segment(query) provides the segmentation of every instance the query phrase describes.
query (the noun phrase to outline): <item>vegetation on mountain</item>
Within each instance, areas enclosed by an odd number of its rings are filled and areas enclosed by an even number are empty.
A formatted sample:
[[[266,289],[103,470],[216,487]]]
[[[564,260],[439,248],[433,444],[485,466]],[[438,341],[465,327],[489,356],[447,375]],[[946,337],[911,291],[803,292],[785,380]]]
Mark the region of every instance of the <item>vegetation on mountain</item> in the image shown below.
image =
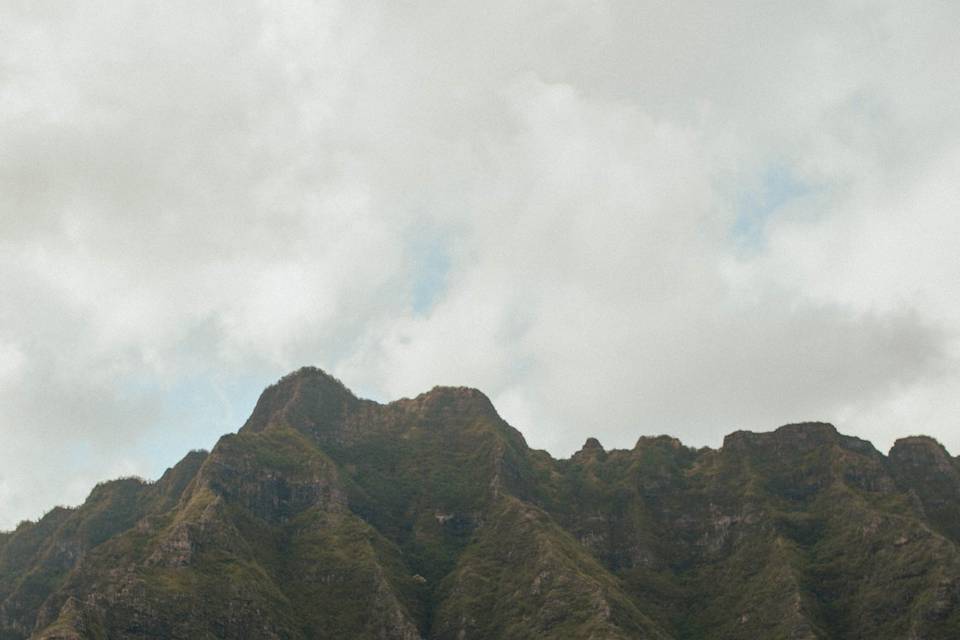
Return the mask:
[[[787,425],[769,433],[733,432],[719,449],[692,449],[667,436],[640,438],[633,449],[607,451],[592,437],[571,459],[559,460],[528,447],[521,434],[502,420],[486,397],[475,389],[445,387],[384,405],[357,398],[338,381],[318,370],[306,367],[265,390],[246,425],[220,440],[210,453],[193,451],[154,483],[130,478],[99,484],[78,509],[57,508],[0,536],[0,640],[134,638],[347,638],[387,640],[552,639],[944,639],[960,637],[960,462],[931,438],[902,438],[885,457],[868,442],[839,434],[830,424]]]

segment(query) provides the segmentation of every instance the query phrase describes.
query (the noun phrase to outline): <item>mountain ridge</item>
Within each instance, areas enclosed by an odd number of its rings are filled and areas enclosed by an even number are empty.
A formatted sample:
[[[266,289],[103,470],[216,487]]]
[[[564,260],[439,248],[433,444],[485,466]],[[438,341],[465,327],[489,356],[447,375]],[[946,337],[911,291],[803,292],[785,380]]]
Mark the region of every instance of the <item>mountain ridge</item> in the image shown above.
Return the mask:
[[[529,447],[522,434],[504,421],[484,393],[468,387],[438,387],[417,396],[382,404],[356,397],[339,379],[307,366],[267,387],[241,429],[220,439],[210,452],[192,451],[153,483],[126,478],[100,484],[78,508],[57,508],[0,536],[0,640],[115,638],[372,638],[401,640],[491,638],[947,638],[960,636],[960,462],[931,437],[901,437],[885,456],[865,440],[841,434],[829,423],[793,423],[769,432],[736,431],[717,449],[687,447],[671,436],[640,436],[632,449],[606,449],[593,437],[566,460]]]

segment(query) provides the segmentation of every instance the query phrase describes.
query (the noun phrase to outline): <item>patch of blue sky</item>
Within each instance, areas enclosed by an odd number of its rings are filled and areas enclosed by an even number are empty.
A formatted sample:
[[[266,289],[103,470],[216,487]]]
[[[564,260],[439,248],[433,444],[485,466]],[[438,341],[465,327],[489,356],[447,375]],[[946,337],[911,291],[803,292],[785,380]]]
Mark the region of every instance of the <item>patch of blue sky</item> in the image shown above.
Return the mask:
[[[149,479],[156,479],[166,468],[175,464],[191,449],[210,449],[223,434],[237,431],[252,411],[257,399],[264,388],[276,380],[266,380],[263,375],[240,374],[226,378],[211,376],[209,372],[196,373],[169,384],[153,380],[141,380],[129,383],[131,392],[156,395],[158,403],[146,403],[150,406],[159,406],[159,415],[143,417],[151,423],[140,432],[134,455],[147,463]]]
[[[758,185],[753,189],[740,192],[735,199],[736,215],[731,231],[733,237],[737,244],[746,249],[760,249],[766,240],[766,228],[771,219],[794,201],[809,196],[813,190],[811,186],[799,180],[789,166],[775,164],[768,166],[761,176]]]
[[[409,247],[412,264],[411,302],[414,313],[424,315],[429,312],[446,291],[451,267],[451,259],[448,247],[448,238],[445,234],[436,232],[418,236],[411,240]]]

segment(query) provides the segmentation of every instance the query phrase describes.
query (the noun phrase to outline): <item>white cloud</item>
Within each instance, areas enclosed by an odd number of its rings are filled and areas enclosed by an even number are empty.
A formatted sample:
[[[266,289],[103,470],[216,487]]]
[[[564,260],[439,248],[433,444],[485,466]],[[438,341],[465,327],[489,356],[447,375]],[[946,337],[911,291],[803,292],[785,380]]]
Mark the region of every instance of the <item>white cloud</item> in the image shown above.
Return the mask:
[[[952,420],[960,383],[957,338],[957,174],[960,143],[955,34],[958,9],[947,3],[695,3],[575,2],[402,4],[380,3],[52,3],[0,1],[0,411],[1,527],[82,496],[84,487],[116,471],[154,475],[180,450],[209,445],[223,418],[249,410],[249,391],[304,363],[330,368],[358,391],[386,399],[442,383],[479,385],[535,445],[566,455],[589,435],[626,447],[641,433],[671,432],[694,444],[718,444],[722,434],[740,426],[764,430],[794,419],[828,419],[885,447],[896,435],[924,431],[960,451]],[[778,171],[803,187],[753,221],[748,240],[737,236],[743,209]],[[211,389],[211,411],[184,416],[198,402],[181,381]]]

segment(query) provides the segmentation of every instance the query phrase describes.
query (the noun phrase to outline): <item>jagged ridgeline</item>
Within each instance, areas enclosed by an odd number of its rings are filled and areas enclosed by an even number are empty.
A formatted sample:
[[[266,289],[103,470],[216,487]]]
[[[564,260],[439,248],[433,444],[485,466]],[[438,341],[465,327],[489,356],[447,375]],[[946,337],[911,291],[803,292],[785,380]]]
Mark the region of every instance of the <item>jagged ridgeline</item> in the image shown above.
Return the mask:
[[[133,638],[436,639],[854,639],[960,639],[960,463],[929,437],[900,439],[888,455],[823,423],[788,425],[770,433],[737,432],[727,437],[721,450],[687,448],[671,437],[641,438],[633,449],[607,451],[593,438],[568,461],[528,448],[521,434],[502,420],[484,394],[472,389],[439,387],[420,396],[383,405],[356,397],[337,380],[316,369],[302,369],[267,389],[241,431],[223,437],[210,453],[192,452],[153,484],[128,478],[99,485],[77,509],[59,508],[0,537],[0,640]]]

